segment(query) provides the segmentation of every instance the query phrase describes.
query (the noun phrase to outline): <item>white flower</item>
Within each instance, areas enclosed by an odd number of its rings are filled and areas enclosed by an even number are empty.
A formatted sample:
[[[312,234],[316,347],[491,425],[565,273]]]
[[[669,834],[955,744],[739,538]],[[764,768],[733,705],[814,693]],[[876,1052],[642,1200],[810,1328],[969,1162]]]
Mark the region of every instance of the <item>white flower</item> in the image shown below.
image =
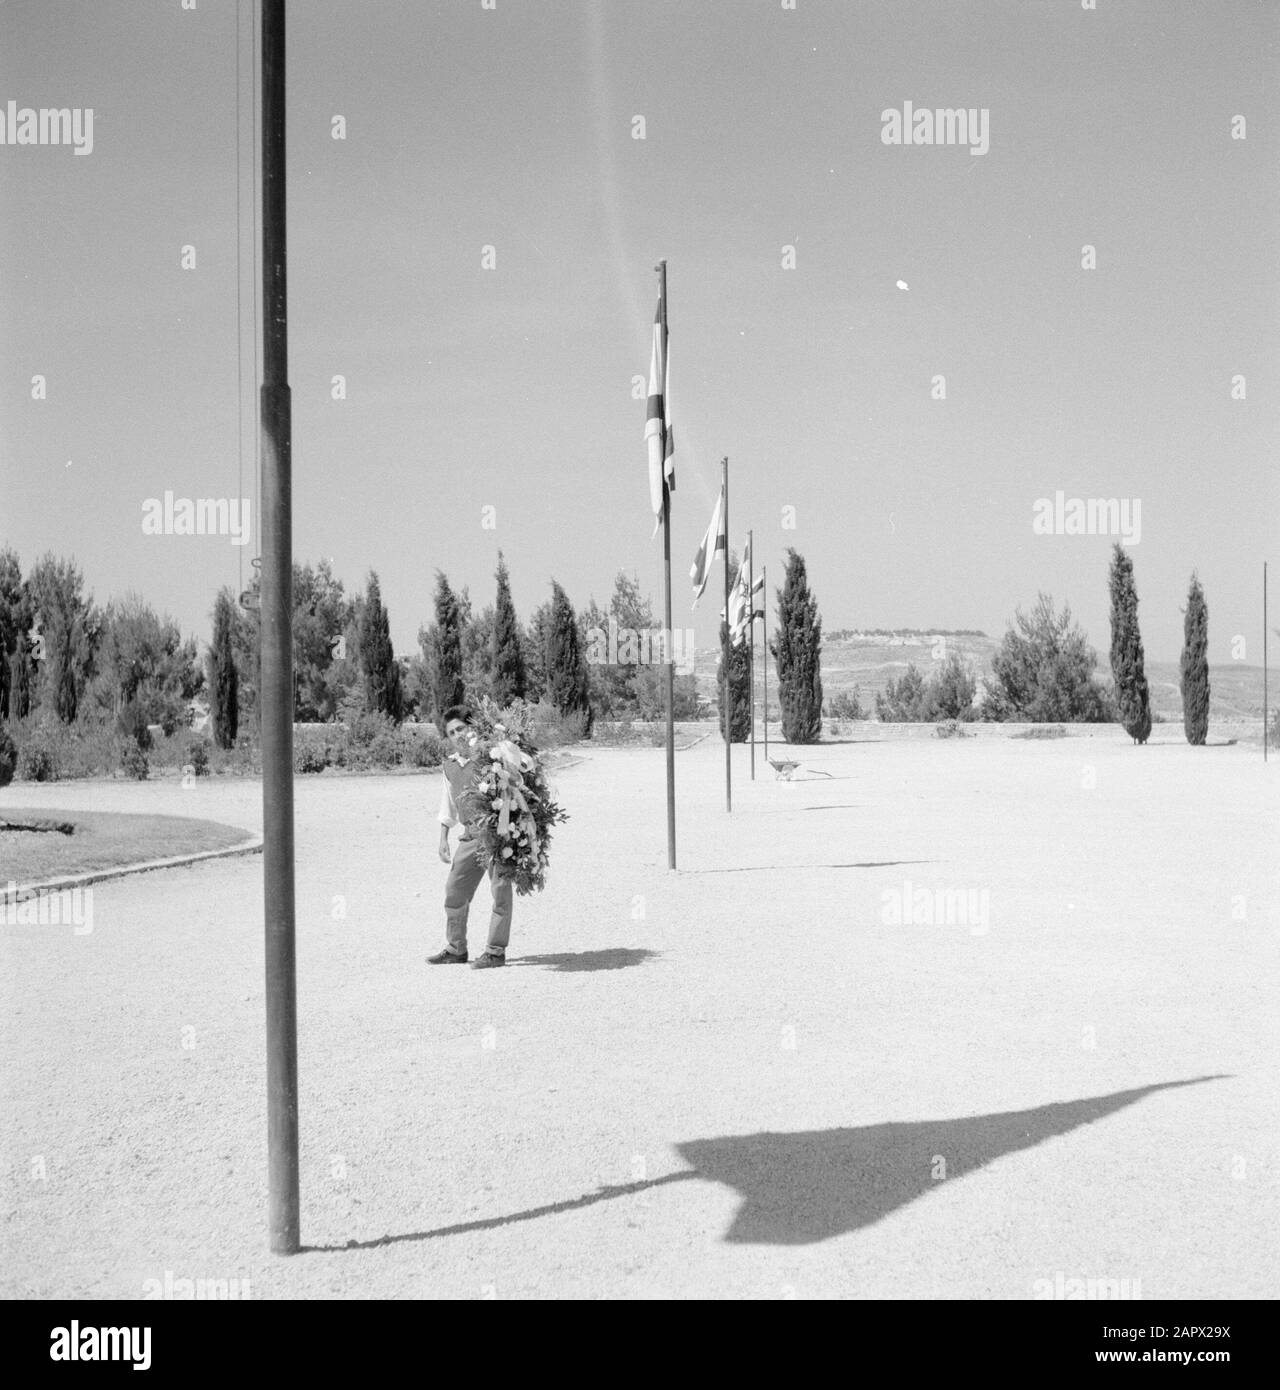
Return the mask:
[[[501,798],[496,798],[491,801],[491,805],[493,809],[500,809],[502,805],[502,802]]]
[[[512,848],[508,846],[502,850],[502,857],[507,858],[512,856],[513,852]]]

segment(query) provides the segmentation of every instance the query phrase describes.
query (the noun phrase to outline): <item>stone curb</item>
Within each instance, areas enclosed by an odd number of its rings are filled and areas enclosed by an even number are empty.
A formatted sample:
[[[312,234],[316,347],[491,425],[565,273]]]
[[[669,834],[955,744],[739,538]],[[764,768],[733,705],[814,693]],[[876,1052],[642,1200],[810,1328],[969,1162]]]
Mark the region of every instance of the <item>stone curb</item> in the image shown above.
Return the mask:
[[[256,836],[239,844],[223,848],[118,866],[55,878],[17,886],[13,894],[9,897],[6,885],[0,885],[0,897],[12,902],[22,901],[44,892],[64,891],[134,874],[183,866],[207,860],[255,853],[263,850],[262,836]]]

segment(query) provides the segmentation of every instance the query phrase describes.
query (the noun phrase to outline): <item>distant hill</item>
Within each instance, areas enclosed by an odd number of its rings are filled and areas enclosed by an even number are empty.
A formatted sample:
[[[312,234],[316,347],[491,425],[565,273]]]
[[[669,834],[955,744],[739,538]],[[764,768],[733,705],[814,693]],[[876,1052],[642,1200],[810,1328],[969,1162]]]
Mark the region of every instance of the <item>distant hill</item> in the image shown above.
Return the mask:
[[[873,719],[875,696],[913,664],[925,675],[954,652],[960,655],[980,679],[992,676],[992,659],[1001,642],[979,630],[907,629],[843,630],[823,635],[822,674],[824,693],[828,697],[857,686],[862,706]],[[1210,720],[1238,720],[1262,716],[1262,667],[1233,664],[1210,666]],[[1145,668],[1151,693],[1153,711],[1167,720],[1182,720],[1179,663],[1147,661]],[[699,694],[707,700],[716,700],[715,673],[719,651],[699,648],[696,665]],[[771,711],[776,710],[775,669],[770,658],[769,678]],[[1273,709],[1280,705],[1280,676],[1272,681],[1270,702]],[[1104,683],[1111,683],[1108,665],[1098,667],[1096,677]],[[757,646],[757,699],[761,691],[761,652]]]

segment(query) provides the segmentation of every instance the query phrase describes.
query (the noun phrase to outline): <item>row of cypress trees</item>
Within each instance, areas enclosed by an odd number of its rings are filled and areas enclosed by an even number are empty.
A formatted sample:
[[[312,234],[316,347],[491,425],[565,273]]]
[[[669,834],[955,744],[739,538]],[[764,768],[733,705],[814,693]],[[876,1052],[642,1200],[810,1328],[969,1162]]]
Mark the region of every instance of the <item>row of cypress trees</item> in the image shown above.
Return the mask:
[[[581,716],[585,735],[590,733],[594,718],[588,692],[588,670],[577,615],[564,588],[552,578],[552,597],[535,611],[527,629],[522,628],[515,609],[505,559],[499,551],[496,596],[491,622],[481,629],[481,639],[486,647],[484,684],[499,707],[518,699],[548,699],[562,716]],[[419,700],[424,712],[429,702],[439,726],[444,710],[466,698],[468,685],[467,618],[462,601],[443,573],[437,571],[433,626],[419,632],[427,700]]]
[[[406,691],[401,664],[395,656],[377,574],[371,571],[364,597],[355,609],[358,619],[352,632],[366,709],[399,721],[415,696],[423,714],[432,714],[440,725],[443,711],[467,696],[468,661],[477,655],[467,649],[476,642],[463,601],[442,572],[437,572],[433,625],[419,633],[423,656],[414,658],[421,676],[414,691]],[[486,687],[501,706],[517,698],[549,698],[562,715],[581,714],[586,734],[590,732],[593,714],[588,697],[588,673],[576,613],[562,585],[552,580],[552,598],[536,611],[528,632],[522,629],[514,607],[506,562],[499,552],[496,599],[491,622],[481,634],[487,671]],[[221,592],[215,602],[212,639],[207,666],[211,719],[215,744],[226,749],[235,743],[241,720],[241,673],[237,659],[237,625],[243,622],[228,591]],[[246,660],[241,643],[240,662]]]
[[[506,564],[500,553],[492,636],[492,691],[499,703],[544,693],[562,713],[582,712],[587,734],[592,720],[586,664],[576,615],[564,589],[554,579],[552,600],[536,612],[528,633],[523,632],[513,604]],[[770,652],[775,660],[784,740],[796,744],[814,743],[820,735],[822,711],[821,620],[802,556],[790,548]],[[1153,727],[1132,558],[1118,542],[1114,548],[1109,576],[1111,629],[1110,660],[1119,719],[1136,744],[1145,744]],[[1188,592],[1180,670],[1185,738],[1194,746],[1206,743],[1209,717],[1208,612],[1202,584],[1193,572]],[[376,575],[372,575],[361,615],[360,645],[368,707],[400,718],[403,694]],[[436,712],[464,698],[463,613],[445,575],[437,574],[436,623],[423,644],[432,657],[431,693]],[[238,719],[238,674],[232,654],[233,608],[225,592],[215,607],[209,670],[211,712],[216,742],[225,747],[235,742]],[[728,646],[731,738],[738,742],[748,738],[753,671],[746,639]],[[722,735],[727,627],[722,621],[717,705]]]
[[[1114,547],[1109,577],[1111,612],[1111,640],[1110,659],[1119,719],[1136,744],[1145,744],[1152,728],[1148,682],[1145,677],[1143,646],[1138,625],[1138,604],[1132,559],[1118,541]],[[1209,717],[1208,612],[1203,589],[1196,573],[1192,572],[1184,618],[1184,643],[1180,661],[1180,679],[1185,737],[1190,744],[1200,746],[1206,743]]]

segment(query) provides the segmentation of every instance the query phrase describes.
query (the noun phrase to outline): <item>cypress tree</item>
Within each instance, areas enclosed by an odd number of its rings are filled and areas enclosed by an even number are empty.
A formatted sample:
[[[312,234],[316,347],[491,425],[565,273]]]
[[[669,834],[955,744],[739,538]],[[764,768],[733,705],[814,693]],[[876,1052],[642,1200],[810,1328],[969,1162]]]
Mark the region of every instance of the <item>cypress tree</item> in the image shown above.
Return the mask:
[[[526,699],[531,702],[538,702],[547,694],[547,644],[551,623],[551,603],[548,599],[539,605],[534,611],[527,626],[521,634],[526,676]]]
[[[462,702],[465,696],[465,688],[463,679],[462,622],[458,598],[452,590],[445,575],[437,570],[437,588],[435,598],[436,623],[433,636],[435,720],[440,733],[444,733],[443,712],[452,705]]]
[[[1134,580],[1132,560],[1120,543],[1115,542],[1109,578],[1111,613],[1111,639],[1110,660],[1115,686],[1117,707],[1120,721],[1136,743],[1145,744],[1152,725],[1149,702],[1149,691],[1144,669],[1144,656],[1138,621],[1138,602]]]
[[[520,628],[511,595],[508,571],[501,551],[498,552],[497,585],[492,642],[492,674],[493,697],[499,707],[504,707],[517,698],[523,699],[526,693],[527,683]]]
[[[821,625],[816,599],[808,589],[805,560],[791,547],[788,552],[783,588],[778,595],[778,614],[774,637],[769,644],[776,663],[783,738],[789,743],[804,744],[817,742],[821,734],[822,690],[820,667]]]
[[[31,677],[32,673],[28,642],[25,636],[20,636],[17,647],[11,659],[9,703],[10,718],[19,719],[24,718],[30,713],[31,703]]]
[[[751,671],[750,652],[746,637],[728,647],[730,688],[729,695],[731,725],[730,742],[741,743],[749,740],[751,726]],[[720,643],[721,657],[717,667],[717,710],[720,733],[724,738],[724,703],[725,663],[723,654],[728,635],[727,624],[722,621],[720,628]]]
[[[209,659],[208,679],[214,742],[220,748],[227,749],[234,746],[238,730],[239,710],[238,673],[232,652],[232,630],[235,618],[229,593],[224,589],[218,593],[213,618],[213,637]]]
[[[403,705],[400,668],[395,658],[389,631],[389,616],[381,600],[380,585],[376,572],[371,570],[367,584],[365,600],[360,616],[360,657],[363,673],[366,709],[386,715],[398,723],[402,717]]]
[[[547,695],[561,715],[581,712],[585,715],[583,734],[589,736],[594,718],[588,695],[588,669],[581,641],[576,615],[564,589],[553,579],[550,624],[547,634]]]
[[[0,721],[19,716],[13,695],[17,682],[17,662],[22,656],[28,623],[26,619],[27,597],[17,553],[10,547],[0,548]]]
[[[1207,654],[1207,607],[1203,591],[1197,576],[1193,572],[1184,619],[1184,646],[1181,656],[1181,688],[1186,739],[1193,746],[1203,746],[1206,742],[1209,718],[1209,674]]]

